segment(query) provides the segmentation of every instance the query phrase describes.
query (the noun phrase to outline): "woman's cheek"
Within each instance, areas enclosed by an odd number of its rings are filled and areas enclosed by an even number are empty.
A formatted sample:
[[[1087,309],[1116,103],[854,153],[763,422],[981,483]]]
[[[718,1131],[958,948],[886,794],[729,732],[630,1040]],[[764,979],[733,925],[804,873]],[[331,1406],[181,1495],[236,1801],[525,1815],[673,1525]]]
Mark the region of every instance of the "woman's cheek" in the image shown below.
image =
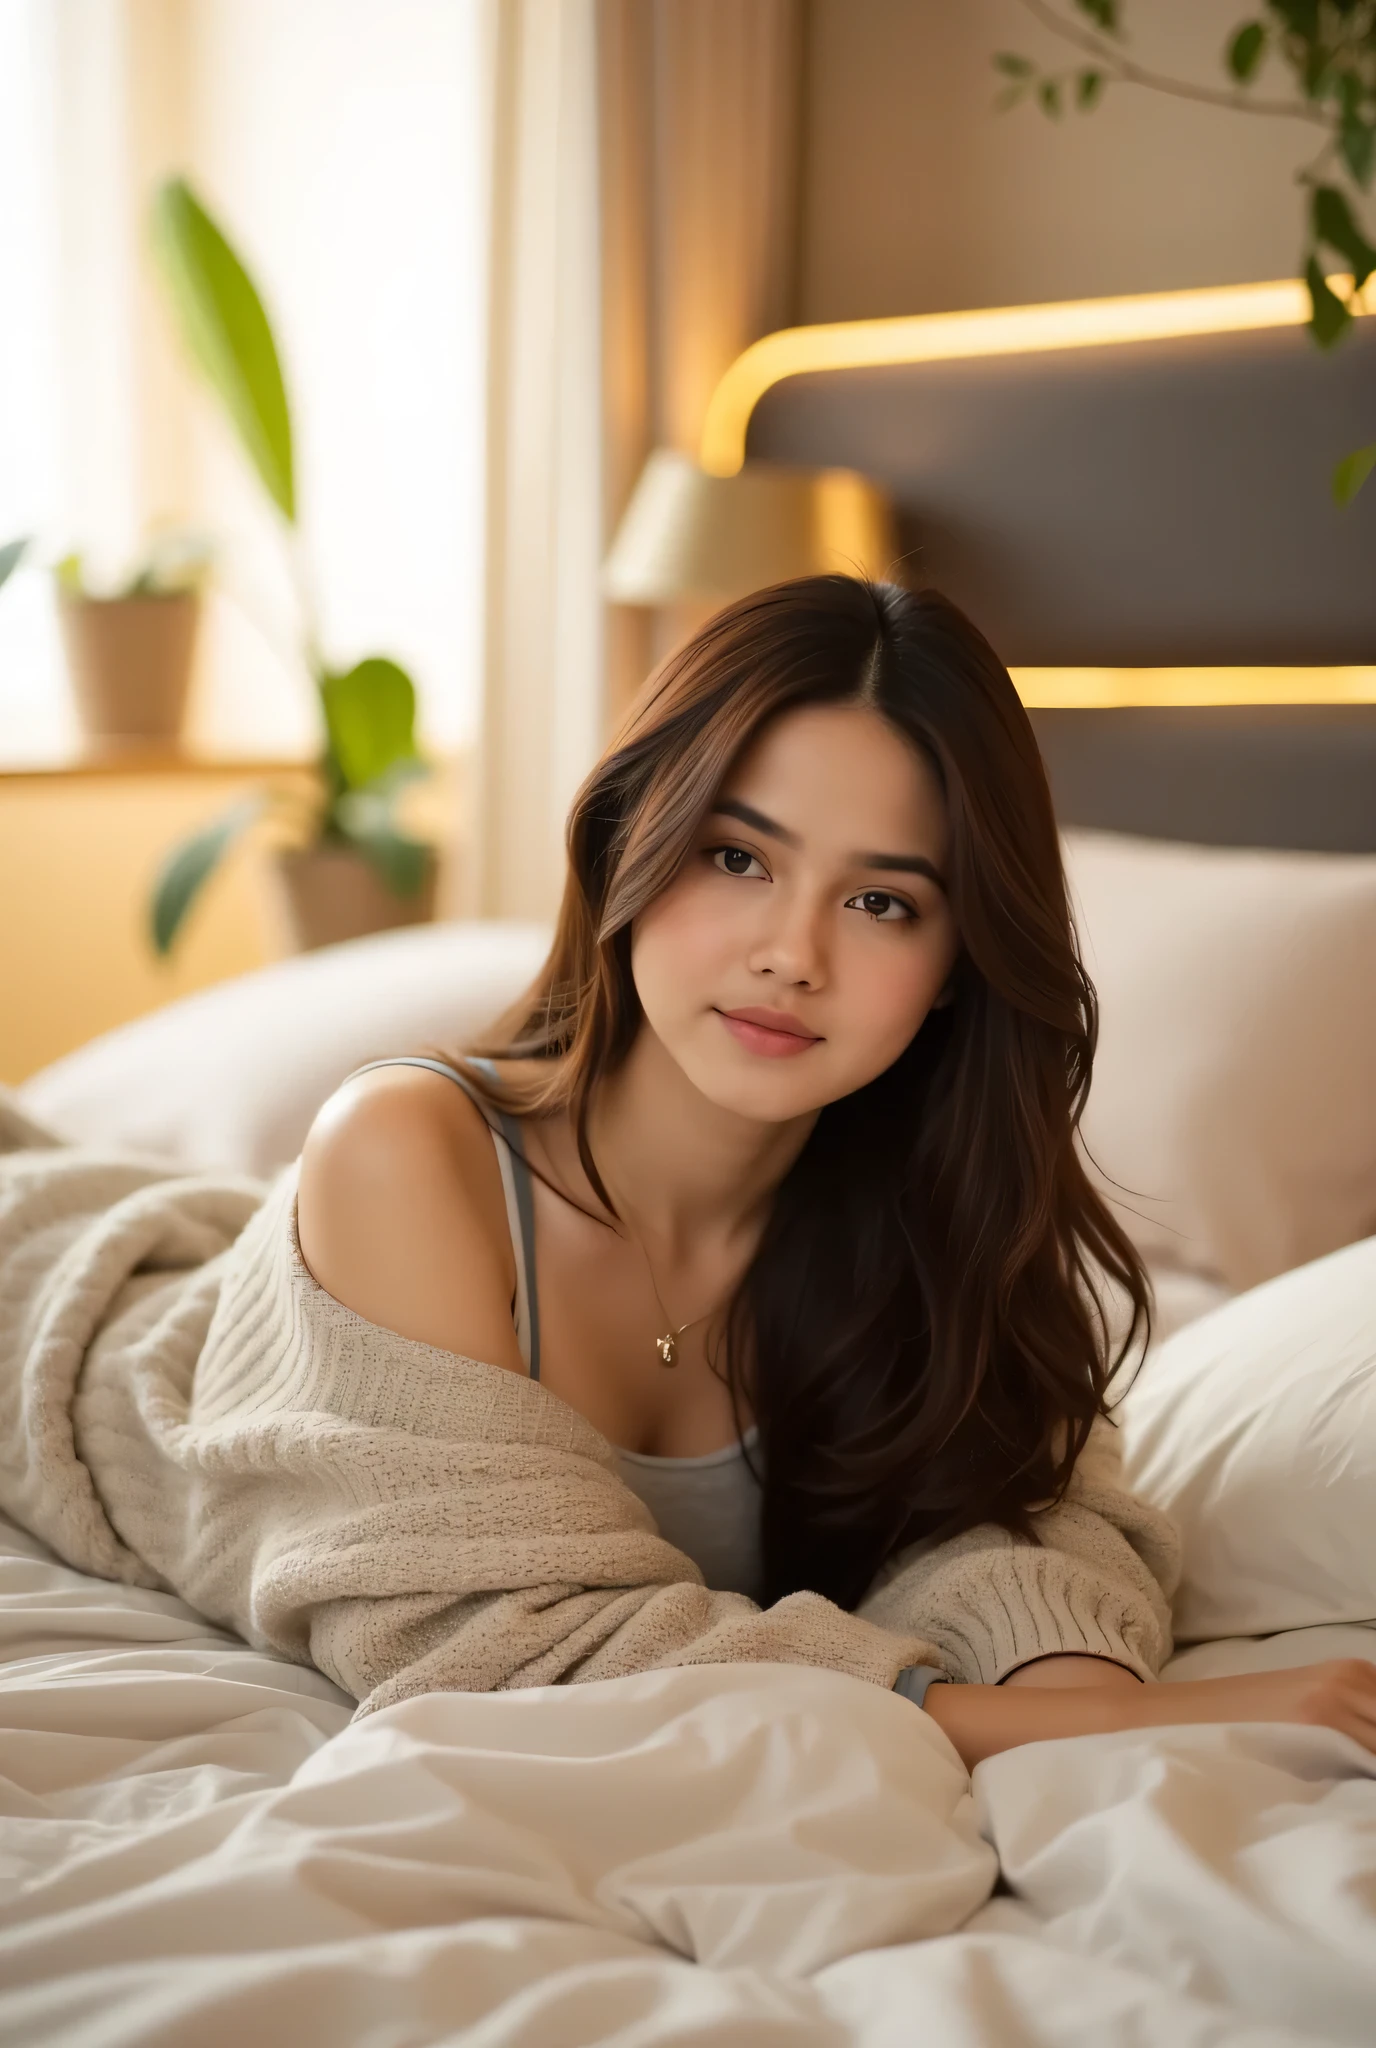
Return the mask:
[[[947,971],[944,961],[925,946],[914,946],[884,959],[872,946],[851,962],[844,984],[847,1012],[854,1021],[856,1036],[868,1040],[877,1073],[899,1056],[919,1030],[943,986]]]
[[[666,894],[635,922],[632,934],[632,970],[642,1002],[650,1010],[695,1009],[714,996],[723,958],[731,958],[730,937],[719,907],[714,908],[707,899],[707,892],[685,881]]]

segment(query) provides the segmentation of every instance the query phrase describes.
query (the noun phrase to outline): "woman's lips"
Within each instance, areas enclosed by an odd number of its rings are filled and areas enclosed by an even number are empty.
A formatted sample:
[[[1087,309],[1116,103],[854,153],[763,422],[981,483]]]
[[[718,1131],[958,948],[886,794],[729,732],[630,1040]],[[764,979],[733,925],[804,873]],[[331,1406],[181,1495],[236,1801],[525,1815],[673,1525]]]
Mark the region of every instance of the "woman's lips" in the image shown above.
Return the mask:
[[[769,1058],[786,1058],[803,1053],[822,1040],[817,1038],[800,1036],[790,1031],[773,1029],[744,1019],[719,1012],[726,1027],[737,1041],[748,1050]]]

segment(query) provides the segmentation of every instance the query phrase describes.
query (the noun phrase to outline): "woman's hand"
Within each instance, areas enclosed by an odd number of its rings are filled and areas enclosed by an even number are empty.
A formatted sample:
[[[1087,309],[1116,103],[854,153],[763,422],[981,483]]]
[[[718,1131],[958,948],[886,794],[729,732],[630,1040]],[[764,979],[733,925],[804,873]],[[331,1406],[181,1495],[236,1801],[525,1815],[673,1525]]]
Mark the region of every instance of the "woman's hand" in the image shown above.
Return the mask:
[[[1071,1685],[1031,1679],[1031,1672],[1052,1668],[1058,1659],[1027,1667],[1029,1679],[1020,1686],[932,1685],[924,1707],[953,1743],[969,1769],[987,1757],[1029,1742],[1144,1727],[1229,1722],[1272,1722],[1331,1727],[1376,1753],[1376,1666],[1363,1659],[1336,1660],[1288,1670],[1168,1684],[1139,1684],[1121,1667],[1105,1663],[1098,1683],[1080,1677]]]

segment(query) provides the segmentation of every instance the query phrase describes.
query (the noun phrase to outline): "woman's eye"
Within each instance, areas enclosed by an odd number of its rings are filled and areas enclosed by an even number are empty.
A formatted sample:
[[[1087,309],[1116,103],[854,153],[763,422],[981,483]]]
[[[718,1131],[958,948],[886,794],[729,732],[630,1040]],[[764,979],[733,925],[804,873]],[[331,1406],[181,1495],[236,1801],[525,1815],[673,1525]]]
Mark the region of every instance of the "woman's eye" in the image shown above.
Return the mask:
[[[892,922],[902,922],[915,921],[917,913],[906,902],[887,892],[871,890],[849,900],[846,907],[857,907],[877,921]]]
[[[708,850],[713,864],[722,872],[735,876],[769,879],[762,863],[745,849],[733,846],[720,846]],[[752,867],[758,870],[758,876],[753,876],[749,873]]]

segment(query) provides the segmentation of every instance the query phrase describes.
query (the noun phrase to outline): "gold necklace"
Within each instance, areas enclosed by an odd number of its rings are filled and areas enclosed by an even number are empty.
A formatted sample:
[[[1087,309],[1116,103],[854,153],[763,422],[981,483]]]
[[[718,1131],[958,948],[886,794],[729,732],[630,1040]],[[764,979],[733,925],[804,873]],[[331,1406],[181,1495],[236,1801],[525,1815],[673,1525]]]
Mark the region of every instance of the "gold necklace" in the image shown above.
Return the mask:
[[[676,1327],[659,1294],[651,1263],[643,1242],[627,1223],[627,1231],[641,1252],[656,1301],[669,1326],[665,1333],[655,1338],[655,1347],[662,1365],[672,1369],[677,1363],[677,1340],[686,1330],[707,1319],[717,1311],[710,1310]]]

